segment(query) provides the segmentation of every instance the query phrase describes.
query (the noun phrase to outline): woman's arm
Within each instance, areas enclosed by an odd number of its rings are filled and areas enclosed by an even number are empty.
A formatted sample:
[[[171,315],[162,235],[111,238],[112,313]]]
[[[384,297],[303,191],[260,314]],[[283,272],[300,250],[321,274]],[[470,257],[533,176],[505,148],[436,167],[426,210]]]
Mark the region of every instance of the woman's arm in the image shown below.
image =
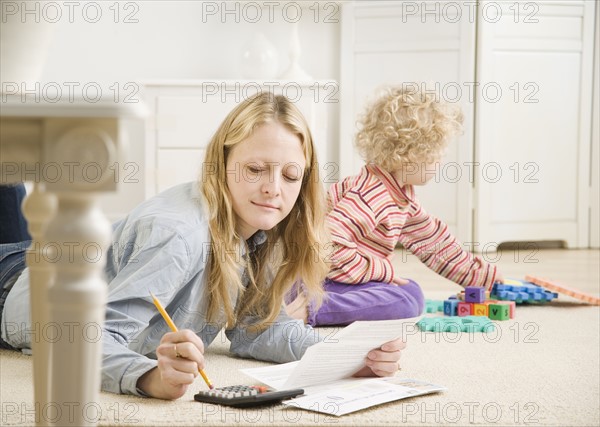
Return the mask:
[[[320,341],[317,331],[299,320],[291,319],[283,307],[278,317],[269,328],[259,333],[251,332],[241,324],[226,331],[226,335],[231,342],[230,351],[237,356],[280,363],[284,363],[299,360],[303,355],[307,348]],[[246,322],[250,323],[251,319]]]
[[[175,364],[167,357],[167,344],[186,336],[181,334],[173,338],[167,325],[156,321],[150,326],[151,321],[158,313],[150,296],[151,291],[167,304],[190,279],[190,255],[186,242],[179,234],[170,228],[163,227],[151,221],[138,221],[134,230],[121,235],[109,255],[108,265],[109,291],[103,338],[102,389],[110,392],[169,398],[174,398],[178,393],[171,389],[173,384],[172,370],[184,366],[180,363]],[[179,342],[194,345],[197,349],[192,358],[195,364],[203,363],[203,359],[197,355],[203,351],[200,339],[193,334],[195,338]],[[145,356],[156,352],[157,360]],[[140,377],[146,378],[139,384]]]

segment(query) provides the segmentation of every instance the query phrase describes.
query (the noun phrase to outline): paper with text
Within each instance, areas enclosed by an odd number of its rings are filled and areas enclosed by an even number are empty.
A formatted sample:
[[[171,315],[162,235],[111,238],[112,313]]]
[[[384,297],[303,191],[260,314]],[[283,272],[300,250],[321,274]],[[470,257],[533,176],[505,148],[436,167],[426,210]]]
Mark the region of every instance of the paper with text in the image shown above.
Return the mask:
[[[283,388],[297,388],[326,383],[351,376],[365,366],[366,357],[369,351],[380,347],[385,343],[395,339],[404,337],[409,333],[414,333],[415,324],[418,318],[381,321],[362,321],[354,322],[339,333],[309,348],[284,384]]]
[[[372,406],[396,400],[444,390],[444,387],[417,380],[396,377],[380,378],[356,378],[351,376],[365,365],[365,359],[369,351],[397,338],[406,339],[407,335],[415,334],[417,318],[399,320],[356,322],[337,333],[328,335],[325,340],[309,348],[300,361],[257,368],[239,370],[275,389],[304,388],[304,396],[283,402],[287,405],[337,416],[343,415]]]

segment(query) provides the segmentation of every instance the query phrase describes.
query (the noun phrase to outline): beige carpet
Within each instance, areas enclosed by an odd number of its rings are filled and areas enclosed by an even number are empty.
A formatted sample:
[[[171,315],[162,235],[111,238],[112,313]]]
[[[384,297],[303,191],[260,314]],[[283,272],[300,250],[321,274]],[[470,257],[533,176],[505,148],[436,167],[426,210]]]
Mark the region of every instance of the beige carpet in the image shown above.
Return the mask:
[[[518,306],[515,320],[498,322],[497,333],[488,335],[418,333],[409,337],[407,349],[403,353],[403,376],[424,380],[446,386],[448,390],[442,393],[390,403],[338,418],[279,406],[239,410],[195,403],[192,395],[203,386],[200,378],[184,398],[171,402],[102,393],[98,403],[99,413],[90,412],[90,417],[98,417],[100,425],[294,425],[400,425],[511,425],[600,426],[600,308],[580,304],[567,297],[547,306]],[[597,295],[600,293],[599,264],[600,253],[596,251],[553,251],[532,253],[502,252],[498,263],[506,277],[522,277],[527,273],[556,279]],[[31,378],[31,358],[14,352],[0,351],[0,392],[1,408],[0,425],[29,425],[34,423]],[[235,359],[227,356],[227,341],[220,336],[207,352],[208,372],[216,385],[253,384],[252,380],[238,373],[237,369],[265,365],[256,361]],[[399,253],[395,262],[405,275],[421,282],[429,299],[443,299],[458,288],[421,267],[412,257]]]

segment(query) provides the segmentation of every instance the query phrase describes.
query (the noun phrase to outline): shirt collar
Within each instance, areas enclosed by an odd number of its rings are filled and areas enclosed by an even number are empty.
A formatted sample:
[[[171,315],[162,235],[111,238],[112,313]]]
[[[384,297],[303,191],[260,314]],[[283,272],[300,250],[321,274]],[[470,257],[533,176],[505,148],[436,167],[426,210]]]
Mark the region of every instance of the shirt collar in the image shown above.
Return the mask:
[[[259,230],[254,234],[246,241],[246,245],[241,245],[241,252],[242,256],[246,256],[246,246],[251,254],[256,250],[258,246],[264,243],[267,239],[267,235],[263,230]]]

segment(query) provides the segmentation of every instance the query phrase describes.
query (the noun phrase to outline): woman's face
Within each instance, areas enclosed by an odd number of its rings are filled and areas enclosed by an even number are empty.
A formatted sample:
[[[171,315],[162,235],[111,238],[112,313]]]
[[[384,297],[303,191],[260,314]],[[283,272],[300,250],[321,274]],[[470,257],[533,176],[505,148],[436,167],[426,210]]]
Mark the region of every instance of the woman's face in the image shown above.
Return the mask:
[[[259,126],[251,136],[234,146],[227,159],[227,182],[232,198],[233,209],[237,220],[236,231],[246,240],[259,230],[268,230],[273,228],[289,214],[297,199],[301,188],[306,162],[300,139],[279,122],[271,122]]]

